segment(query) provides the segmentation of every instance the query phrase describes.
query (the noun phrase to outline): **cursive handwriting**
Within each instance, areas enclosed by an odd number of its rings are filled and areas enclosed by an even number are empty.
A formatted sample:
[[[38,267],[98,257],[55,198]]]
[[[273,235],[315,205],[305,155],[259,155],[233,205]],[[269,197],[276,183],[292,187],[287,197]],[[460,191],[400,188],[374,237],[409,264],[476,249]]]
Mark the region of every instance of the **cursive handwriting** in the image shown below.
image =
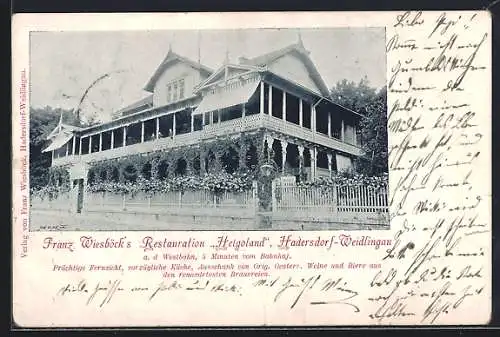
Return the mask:
[[[489,261],[484,258],[489,244],[486,199],[488,184],[480,183],[485,180],[483,165],[488,165],[486,152],[489,126],[484,124],[488,110],[487,95],[482,95],[480,79],[488,83],[488,24],[475,14],[465,13],[433,13],[408,11],[395,16],[392,31],[386,45],[389,72],[388,91],[392,98],[388,116],[390,178],[392,182],[389,201],[391,213],[391,224],[395,229],[391,247],[386,247],[383,258],[386,264],[369,279],[371,309],[368,314],[371,319],[381,323],[399,321],[434,324],[473,303],[489,300],[485,297],[486,271]],[[485,241],[478,241],[482,235]]]

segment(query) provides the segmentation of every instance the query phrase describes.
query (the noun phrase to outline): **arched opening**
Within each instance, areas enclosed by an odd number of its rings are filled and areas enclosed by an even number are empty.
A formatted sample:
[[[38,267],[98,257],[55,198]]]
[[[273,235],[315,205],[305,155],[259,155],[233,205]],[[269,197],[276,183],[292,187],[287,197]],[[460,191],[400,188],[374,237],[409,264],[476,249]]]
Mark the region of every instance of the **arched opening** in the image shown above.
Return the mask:
[[[197,175],[201,174],[200,173],[201,168],[200,161],[200,157],[201,156],[197,155],[192,159],[192,165],[193,173]]]
[[[178,160],[177,160],[175,172],[176,175],[181,176],[179,175],[184,175],[186,174],[187,164],[186,160],[182,158]]]
[[[102,181],[106,181],[107,177],[107,171],[106,169],[102,169],[101,171],[100,169],[99,176],[100,180]]]
[[[96,179],[96,174],[94,169],[90,169],[88,172],[87,177],[87,184],[90,185],[94,184]]]
[[[279,141],[274,141],[272,147],[274,154],[273,159],[277,166],[281,171],[282,167],[282,151],[281,142]]]
[[[258,162],[257,149],[255,145],[251,144],[247,151],[246,156],[246,167],[253,171],[254,170],[257,168]]]
[[[143,178],[150,180],[151,178],[151,171],[152,167],[151,163],[147,163],[143,165],[141,173],[142,173]]]
[[[209,150],[205,158],[205,167],[207,171],[207,172],[212,173],[215,169],[215,154],[210,150]]]
[[[286,169],[289,174],[297,176],[299,172],[298,173],[299,163],[299,159],[298,146],[295,144],[289,143],[287,148]]]
[[[158,175],[159,179],[164,179],[168,177],[168,170],[169,166],[166,160],[163,160],[159,163],[158,168]]]
[[[317,166],[320,168],[324,169],[328,169],[328,162],[327,153],[324,151],[318,151],[318,161]]]
[[[109,179],[113,182],[118,182],[119,180],[119,172],[118,168],[114,167],[111,170]]]
[[[302,173],[304,177],[300,178],[304,180],[309,180],[311,176],[310,174],[311,172],[310,170],[311,166],[311,156],[309,150],[310,149],[305,148],[303,154],[304,164],[304,168]]]
[[[136,181],[138,177],[138,173],[136,168],[132,165],[127,165],[129,166],[125,167],[123,173],[125,181],[130,182],[134,182]]]
[[[221,159],[222,159],[222,163],[223,167],[226,172],[231,173],[235,172],[238,168],[239,161],[239,157],[238,153],[233,147],[229,147],[229,148],[223,155]]]

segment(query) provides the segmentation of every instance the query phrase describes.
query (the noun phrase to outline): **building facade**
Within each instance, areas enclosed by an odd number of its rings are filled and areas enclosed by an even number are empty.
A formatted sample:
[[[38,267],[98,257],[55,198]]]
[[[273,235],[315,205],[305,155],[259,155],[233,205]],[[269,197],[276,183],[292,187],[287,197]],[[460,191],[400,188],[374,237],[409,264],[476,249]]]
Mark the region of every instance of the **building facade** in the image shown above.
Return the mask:
[[[361,115],[332,102],[328,89],[310,58],[300,39],[296,44],[252,59],[240,58],[236,65],[226,61],[215,71],[170,50],[144,88],[149,93],[147,97],[117,112],[115,120],[86,128],[79,128],[61,123],[49,136],[51,143],[44,151],[52,153],[52,166],[68,168],[73,179],[86,179],[89,168],[103,161],[112,161],[135,155],[158,159],[153,169],[162,171],[159,175],[195,173],[199,174],[220,169],[232,172],[242,168],[254,169],[266,162],[273,162],[279,173],[307,180],[329,175],[336,171],[353,170],[354,159],[363,154],[358,133]],[[180,151],[189,154],[177,159],[171,169],[161,167],[161,158]]]

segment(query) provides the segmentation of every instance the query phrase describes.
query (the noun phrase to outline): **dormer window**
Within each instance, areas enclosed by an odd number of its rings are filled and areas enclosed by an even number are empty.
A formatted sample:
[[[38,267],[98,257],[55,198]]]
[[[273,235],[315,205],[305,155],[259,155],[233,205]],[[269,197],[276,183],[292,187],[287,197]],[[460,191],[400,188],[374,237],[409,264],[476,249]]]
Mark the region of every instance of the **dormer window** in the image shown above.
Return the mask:
[[[169,103],[177,101],[183,99],[185,95],[185,80],[183,79],[179,79],[168,84],[167,87],[167,102]]]
[[[173,87],[173,101],[177,101],[178,99],[178,83],[176,82],[174,82]]]

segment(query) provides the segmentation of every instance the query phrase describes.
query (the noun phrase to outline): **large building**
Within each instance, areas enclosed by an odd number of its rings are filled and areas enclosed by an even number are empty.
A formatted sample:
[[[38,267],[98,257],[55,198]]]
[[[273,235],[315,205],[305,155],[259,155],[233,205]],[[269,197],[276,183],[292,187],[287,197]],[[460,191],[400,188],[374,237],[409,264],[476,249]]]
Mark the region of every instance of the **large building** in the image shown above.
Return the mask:
[[[166,56],[144,87],[149,96],[116,112],[118,117],[109,122],[85,128],[79,128],[61,123],[49,136],[51,143],[44,151],[52,153],[52,166],[66,167],[84,178],[89,167],[103,161],[111,161],[134,155],[150,156],[189,151],[189,156],[180,158],[171,172],[175,174],[183,174],[189,171],[200,173],[222,168],[232,172],[243,166],[256,169],[264,161],[273,160],[279,172],[309,180],[337,171],[353,169],[353,159],[363,153],[359,143],[358,126],[362,115],[331,102],[329,90],[311,59],[300,38],[296,44],[250,59],[241,57],[236,65],[226,60],[219,69],[214,70],[169,50]],[[226,147],[224,151],[214,150],[215,143]]]

